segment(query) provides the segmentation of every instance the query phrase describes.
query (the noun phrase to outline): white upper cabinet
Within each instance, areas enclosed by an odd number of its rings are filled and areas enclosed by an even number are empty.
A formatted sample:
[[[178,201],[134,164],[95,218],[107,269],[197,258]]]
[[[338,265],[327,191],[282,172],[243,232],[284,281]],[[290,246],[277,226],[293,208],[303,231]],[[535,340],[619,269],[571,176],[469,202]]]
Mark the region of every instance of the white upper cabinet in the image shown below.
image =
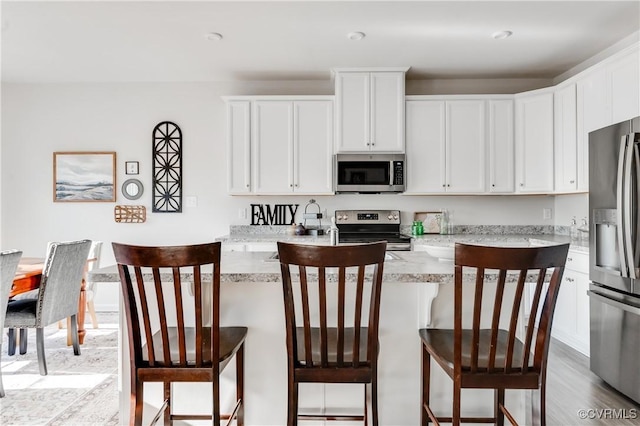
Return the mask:
[[[577,169],[577,164],[579,159],[577,151],[576,103],[576,84],[570,84],[555,91],[554,96],[555,166],[555,192],[572,192],[576,191],[578,186]]]
[[[406,187],[405,194],[418,193],[438,193],[445,192],[445,140],[445,101],[417,100],[407,100],[406,105]]]
[[[230,194],[308,194],[312,195],[333,194],[332,173],[332,161],[334,126],[333,102],[331,97],[308,97],[277,97],[227,98],[228,154],[228,186]]]
[[[253,103],[252,137],[253,167],[253,189],[256,194],[273,194],[289,192],[293,192],[293,172],[292,168],[293,156],[293,102],[261,100]]]
[[[489,192],[494,193],[514,193],[514,133],[513,100],[510,99],[488,100],[488,121],[489,155],[488,159],[489,185]]]
[[[328,100],[319,100],[317,101],[300,101],[294,102],[294,143],[293,174],[294,192],[308,194],[333,194],[333,155],[333,102]]]
[[[454,193],[480,193],[485,191],[485,141],[486,137],[485,120],[485,102],[481,100],[458,100],[446,102],[446,152],[445,156],[446,186],[446,191]]]
[[[640,116],[640,53],[639,48],[636,44],[612,58],[587,70],[576,80],[577,112],[577,163],[578,191],[588,191],[588,136],[589,132],[629,119]]]
[[[640,116],[640,50],[636,47],[630,53],[611,63],[607,68],[611,86],[611,123],[613,124]]]
[[[251,192],[250,181],[250,172],[251,164],[250,160],[251,152],[250,147],[251,139],[250,134],[251,130],[250,115],[250,101],[246,100],[234,101],[227,102],[227,165],[228,169],[227,184],[229,194],[247,194]]]
[[[545,89],[517,95],[515,100],[516,108],[516,191],[520,193],[548,193],[553,192],[554,178],[554,132],[553,109],[553,94]]]
[[[394,69],[375,71],[335,69],[335,78],[337,130],[336,135],[336,152],[364,152],[369,151],[392,152],[404,152],[404,113],[405,73],[407,69]]]
[[[485,100],[432,100],[419,97],[412,97],[406,102],[407,156],[407,187],[405,193],[411,194],[438,193],[480,193],[485,191]]]

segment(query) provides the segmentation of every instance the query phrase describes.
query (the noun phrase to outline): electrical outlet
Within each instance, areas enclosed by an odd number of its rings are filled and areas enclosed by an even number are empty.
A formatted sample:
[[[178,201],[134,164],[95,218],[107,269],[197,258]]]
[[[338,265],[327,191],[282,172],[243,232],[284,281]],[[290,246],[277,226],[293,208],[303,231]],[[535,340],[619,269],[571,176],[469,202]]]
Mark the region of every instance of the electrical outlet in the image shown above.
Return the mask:
[[[185,198],[185,206],[188,207],[197,207],[197,197],[195,196],[188,196],[186,197]]]
[[[550,208],[543,208],[543,219],[546,220],[550,220],[552,217],[552,209]]]

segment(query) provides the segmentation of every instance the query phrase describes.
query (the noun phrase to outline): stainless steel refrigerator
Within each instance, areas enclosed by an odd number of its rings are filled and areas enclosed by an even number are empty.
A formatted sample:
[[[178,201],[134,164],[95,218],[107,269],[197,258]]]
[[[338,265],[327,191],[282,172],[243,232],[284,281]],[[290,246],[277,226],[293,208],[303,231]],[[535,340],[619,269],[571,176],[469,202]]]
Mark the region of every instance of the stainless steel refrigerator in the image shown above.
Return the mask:
[[[589,188],[590,242],[590,285],[589,290],[590,316],[590,369],[609,384],[640,404],[640,216],[638,206],[640,199],[640,117],[637,118],[600,129],[589,134]]]

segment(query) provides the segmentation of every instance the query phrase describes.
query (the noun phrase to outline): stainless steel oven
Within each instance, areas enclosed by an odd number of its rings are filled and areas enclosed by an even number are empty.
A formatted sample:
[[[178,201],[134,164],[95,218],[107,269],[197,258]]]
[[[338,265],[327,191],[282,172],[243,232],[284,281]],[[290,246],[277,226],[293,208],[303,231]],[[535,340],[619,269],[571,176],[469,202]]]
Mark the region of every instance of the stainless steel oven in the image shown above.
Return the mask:
[[[405,192],[405,154],[336,154],[335,171],[336,193],[394,193]]]
[[[335,214],[336,220],[336,225],[339,230],[339,243],[364,243],[382,241],[387,241],[387,251],[407,251],[411,250],[411,237],[400,233],[400,211],[396,210],[336,210]]]

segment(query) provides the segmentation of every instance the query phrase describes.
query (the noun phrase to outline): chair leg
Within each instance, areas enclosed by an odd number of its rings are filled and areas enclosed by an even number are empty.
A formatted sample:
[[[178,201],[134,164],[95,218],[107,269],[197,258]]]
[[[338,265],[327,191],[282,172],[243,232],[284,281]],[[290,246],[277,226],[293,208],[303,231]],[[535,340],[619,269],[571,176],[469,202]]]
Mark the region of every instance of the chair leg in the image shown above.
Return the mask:
[[[73,315],[70,317],[71,325],[71,335],[74,352],[74,356],[75,354],[77,356],[81,354],[80,349],[78,333],[78,330],[77,315]]]
[[[219,377],[214,378],[213,384],[213,404],[212,421],[212,425],[216,426],[220,426],[220,388],[219,384],[220,382]]]
[[[20,329],[19,338],[20,341],[19,346],[19,353],[22,355],[26,354],[27,350],[28,342],[28,331],[25,327]]]
[[[505,391],[504,389],[494,389],[494,416],[496,420],[496,426],[504,426],[504,414],[500,408],[500,405],[504,405],[504,401]]]
[[[172,409],[171,408],[172,404],[171,393],[171,382],[163,382],[164,394],[164,399],[167,403],[164,412],[164,425],[169,426],[173,424],[171,417],[171,413]]]
[[[287,426],[298,426],[298,394],[299,390],[298,387],[298,383],[294,383],[293,373],[289,371],[288,390],[288,396],[287,419]]]
[[[16,342],[15,329],[13,328],[9,328],[7,332],[8,340],[8,346],[7,351],[9,356],[13,356],[15,353],[16,346]]]
[[[37,357],[38,359],[40,374],[44,376],[47,375],[47,370],[45,354],[44,347],[44,328],[36,328]]]
[[[540,389],[540,426],[546,426],[546,365],[542,370],[541,384]]]
[[[453,389],[453,405],[452,422],[452,426],[461,426],[461,390],[460,383],[454,380]]]
[[[244,426],[244,342],[242,344],[236,353],[236,391],[237,401],[241,401],[236,415],[236,426]]]
[[[3,386],[2,377],[1,366],[1,362],[0,365],[0,398],[4,397],[5,395],[5,394]],[[0,354],[1,352],[2,342],[0,338]]]
[[[98,323],[95,309],[95,305],[93,300],[89,300],[91,301],[86,302],[88,312],[89,312],[91,319],[93,328],[98,330]]]
[[[367,420],[365,424],[368,426],[378,426],[378,414],[377,387],[376,374],[374,371],[372,381],[373,382],[365,384],[365,388],[367,392],[367,406],[366,410],[367,416]]]
[[[426,411],[425,406],[429,406],[430,396],[430,355],[422,344],[422,365],[421,363],[422,371],[422,379],[421,384],[422,390],[421,394],[422,394],[421,408],[420,412],[421,426],[426,426],[430,423],[430,419]]]
[[[137,375],[137,371],[134,369],[132,369],[131,374],[131,385],[130,408],[130,424],[137,426],[142,426],[143,406],[143,382],[136,379]]]

